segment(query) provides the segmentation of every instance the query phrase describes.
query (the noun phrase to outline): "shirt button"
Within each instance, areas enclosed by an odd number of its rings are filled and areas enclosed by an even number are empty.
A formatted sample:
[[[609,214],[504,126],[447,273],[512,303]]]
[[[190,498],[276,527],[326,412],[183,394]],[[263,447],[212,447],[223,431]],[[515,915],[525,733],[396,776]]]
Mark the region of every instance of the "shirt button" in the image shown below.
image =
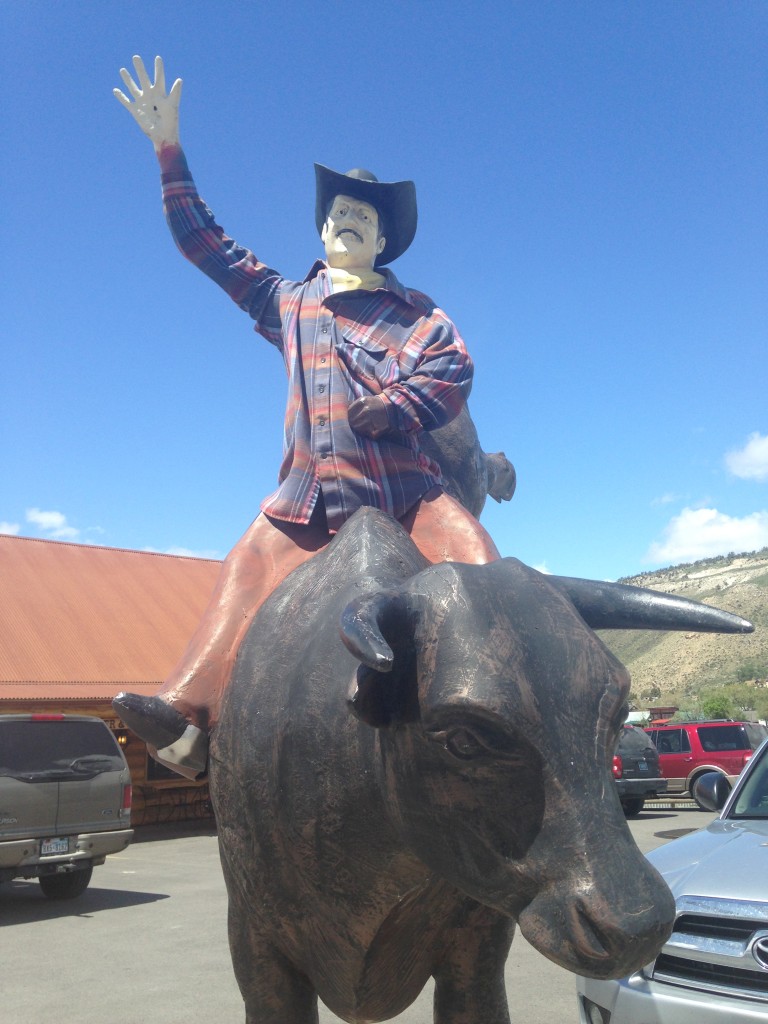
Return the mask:
[[[322,384],[318,386],[318,390],[320,394],[324,393],[325,389],[325,385]]]
[[[326,460],[328,457],[328,452],[321,452],[319,457],[323,460]]]
[[[322,329],[322,333],[325,334],[329,333],[328,332],[328,328],[327,327],[323,327]]]
[[[326,357],[324,356],[320,358],[320,363],[324,364],[326,361]]]
[[[326,422],[326,417],[322,416],[318,418],[318,422],[320,426],[324,426]]]

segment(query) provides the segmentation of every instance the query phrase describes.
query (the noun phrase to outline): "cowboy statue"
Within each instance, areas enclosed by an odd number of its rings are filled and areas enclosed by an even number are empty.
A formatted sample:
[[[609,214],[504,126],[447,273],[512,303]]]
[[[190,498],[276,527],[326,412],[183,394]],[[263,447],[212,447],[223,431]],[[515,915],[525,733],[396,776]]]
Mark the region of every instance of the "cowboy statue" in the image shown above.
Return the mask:
[[[418,222],[413,182],[381,182],[370,172],[359,168],[342,174],[316,164],[316,226],[325,248],[325,260],[316,261],[303,281],[288,280],[224,233],[198,194],[179,141],[178,121],[181,79],[166,93],[163,63],[157,56],[152,83],[140,57],[133,57],[136,81],[125,68],[120,74],[130,95],[113,91],[152,142],[160,164],[165,214],[173,237],[182,254],[218,284],[255,321],[255,329],[282,354],[288,378],[283,457],[276,490],[261,502],[261,512],[225,560],[210,603],[179,664],[154,697],[120,693],[113,705],[125,723],[146,741],[156,759],[192,779],[206,773],[209,733],[215,725],[240,642],[256,610],[288,574],[328,544],[332,536],[360,506],[374,506],[400,521],[428,560],[485,563],[500,557],[490,537],[478,521],[444,490],[439,466],[421,448],[422,432],[440,428],[462,412],[471,387],[473,367],[460,334],[445,313],[425,294],[403,286],[387,266],[411,245]]]

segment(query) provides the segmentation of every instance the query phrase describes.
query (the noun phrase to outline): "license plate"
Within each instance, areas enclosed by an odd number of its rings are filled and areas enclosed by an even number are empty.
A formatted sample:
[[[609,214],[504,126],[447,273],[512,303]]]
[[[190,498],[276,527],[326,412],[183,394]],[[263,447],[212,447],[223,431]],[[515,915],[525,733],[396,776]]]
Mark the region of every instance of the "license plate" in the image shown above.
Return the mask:
[[[648,765],[646,761],[642,760],[638,762],[637,767],[638,771],[643,772],[648,772]]]
[[[41,856],[60,854],[65,854],[69,852],[69,838],[51,838],[49,839],[43,839],[41,843]]]

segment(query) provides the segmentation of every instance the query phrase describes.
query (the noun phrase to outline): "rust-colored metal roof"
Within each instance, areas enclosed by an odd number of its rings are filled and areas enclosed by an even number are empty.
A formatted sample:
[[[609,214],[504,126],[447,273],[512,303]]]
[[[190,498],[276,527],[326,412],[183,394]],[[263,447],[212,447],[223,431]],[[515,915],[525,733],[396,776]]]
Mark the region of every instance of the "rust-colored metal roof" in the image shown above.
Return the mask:
[[[152,694],[180,657],[207,603],[221,565],[217,561],[0,535],[0,699],[110,699],[121,689]]]

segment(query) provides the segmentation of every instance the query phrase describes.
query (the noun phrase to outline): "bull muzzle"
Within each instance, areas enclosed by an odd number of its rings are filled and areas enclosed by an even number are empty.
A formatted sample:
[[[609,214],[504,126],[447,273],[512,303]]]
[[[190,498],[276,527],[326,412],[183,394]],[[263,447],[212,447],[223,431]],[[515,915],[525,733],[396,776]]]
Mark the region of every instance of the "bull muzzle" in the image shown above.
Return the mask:
[[[584,877],[557,880],[542,889],[519,915],[519,924],[525,938],[547,957],[568,970],[590,977],[602,979],[622,977],[637,970],[654,959],[671,932],[675,915],[675,903],[667,885],[655,869],[636,851],[628,862],[617,857],[603,856],[597,873],[587,882]]]

